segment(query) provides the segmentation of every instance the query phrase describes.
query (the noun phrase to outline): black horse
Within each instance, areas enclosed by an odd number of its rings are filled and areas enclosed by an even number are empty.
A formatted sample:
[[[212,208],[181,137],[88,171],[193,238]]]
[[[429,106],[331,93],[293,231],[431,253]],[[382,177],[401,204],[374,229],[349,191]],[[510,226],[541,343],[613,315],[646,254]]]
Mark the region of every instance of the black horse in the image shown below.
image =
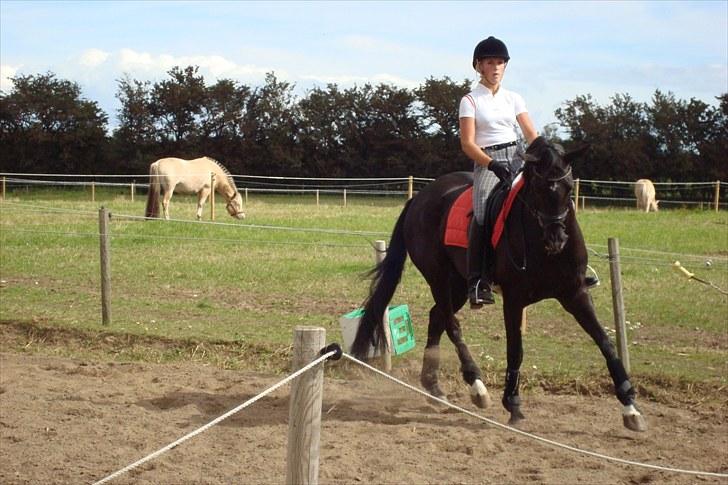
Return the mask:
[[[573,189],[571,162],[585,151],[587,146],[565,154],[562,147],[540,137],[533,141],[526,152],[523,174],[524,185],[514,201],[495,252],[494,281],[501,289],[507,341],[507,366],[502,404],[510,413],[510,422],[515,423],[524,418],[520,410],[519,371],[523,357],[521,328],[523,308],[546,298],[556,298],[591,337],[602,352],[614,383],[616,396],[623,405],[623,423],[628,429],[646,431],[646,422],[634,405],[635,391],[613,345],[598,320],[584,280],[587,261],[587,252],[570,197]],[[354,356],[364,358],[372,344],[382,347],[384,343],[383,314],[400,280],[407,254],[429,284],[435,303],[429,314],[428,334],[420,382],[430,395],[445,398],[438,383],[440,337],[444,331],[456,347],[464,380],[470,387],[471,398],[476,405],[484,408],[490,404],[490,398],[481,378],[481,372],[463,340],[460,325],[454,314],[466,303],[466,250],[443,245],[443,233],[449,209],[458,195],[472,184],[472,173],[458,172],[442,176],[427,186],[406,204],[394,228],[386,257],[374,268],[372,284],[352,350]]]

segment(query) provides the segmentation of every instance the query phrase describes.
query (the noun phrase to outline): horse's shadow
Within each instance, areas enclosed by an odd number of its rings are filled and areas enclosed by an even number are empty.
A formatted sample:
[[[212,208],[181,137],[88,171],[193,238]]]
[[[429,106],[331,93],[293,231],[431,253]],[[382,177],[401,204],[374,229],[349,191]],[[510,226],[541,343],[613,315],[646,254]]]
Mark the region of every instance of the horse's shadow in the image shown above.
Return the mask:
[[[373,407],[371,402],[348,399],[324,399],[322,405],[322,421],[358,422],[363,421],[371,424],[394,425],[423,424],[434,426],[450,427],[455,426],[472,428],[472,420],[465,417],[455,418],[441,406],[430,405],[424,398],[420,401],[409,399],[393,399],[378,403],[378,408]],[[173,391],[159,397],[137,401],[135,405],[152,412],[177,411],[185,407],[192,406],[197,409],[197,414],[190,413],[189,423],[203,425],[254,397],[256,394],[220,394],[208,392]],[[286,425],[289,420],[289,397],[268,397],[261,399],[224,420],[218,425],[244,428],[274,425]]]

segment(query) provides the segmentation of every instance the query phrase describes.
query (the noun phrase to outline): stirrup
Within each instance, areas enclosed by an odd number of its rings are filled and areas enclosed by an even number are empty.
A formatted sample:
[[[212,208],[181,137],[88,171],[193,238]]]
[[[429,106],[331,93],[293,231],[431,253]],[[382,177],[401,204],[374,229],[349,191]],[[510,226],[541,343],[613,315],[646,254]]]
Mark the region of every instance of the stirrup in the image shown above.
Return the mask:
[[[468,295],[471,309],[477,309],[481,307],[485,304],[494,304],[495,300],[491,289],[488,283],[483,283],[480,279],[474,286],[470,288]]]

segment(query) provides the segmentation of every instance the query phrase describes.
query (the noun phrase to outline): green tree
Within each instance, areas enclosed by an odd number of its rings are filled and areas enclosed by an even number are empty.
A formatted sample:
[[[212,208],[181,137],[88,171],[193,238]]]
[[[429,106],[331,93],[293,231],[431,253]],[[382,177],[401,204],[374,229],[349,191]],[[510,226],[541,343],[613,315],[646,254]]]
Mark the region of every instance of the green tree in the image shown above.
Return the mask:
[[[472,163],[463,153],[460,147],[458,106],[461,98],[470,91],[470,81],[464,79],[460,84],[456,83],[447,76],[441,79],[428,78],[424,83],[414,90],[418,102],[419,114],[417,118],[422,130],[423,136],[418,151],[420,155],[420,167],[412,172],[424,176],[435,177],[447,172],[459,170],[468,170],[472,168]]]
[[[16,76],[12,78],[13,88],[9,93],[0,92],[0,170],[10,172],[97,173],[106,171],[104,156],[107,143],[106,133],[107,117],[95,102],[82,98],[80,87],[74,82],[57,78],[55,74],[49,72],[44,74]]]
[[[294,85],[277,79],[274,73],[270,72],[266,74],[264,85],[255,89],[248,98],[247,107],[242,122],[242,148],[246,158],[244,162],[249,172],[261,174],[280,175],[297,175],[301,173],[301,161],[298,140],[299,119],[297,102],[293,94]]]
[[[198,134],[198,116],[202,113],[204,104],[206,100],[206,91],[203,76],[197,74],[199,69],[197,66],[189,66],[183,69],[176,67],[167,72],[170,78],[154,84],[151,92],[150,103],[151,112],[155,119],[155,124],[158,138],[165,149],[181,155],[190,152],[194,152],[194,144],[195,138]]]

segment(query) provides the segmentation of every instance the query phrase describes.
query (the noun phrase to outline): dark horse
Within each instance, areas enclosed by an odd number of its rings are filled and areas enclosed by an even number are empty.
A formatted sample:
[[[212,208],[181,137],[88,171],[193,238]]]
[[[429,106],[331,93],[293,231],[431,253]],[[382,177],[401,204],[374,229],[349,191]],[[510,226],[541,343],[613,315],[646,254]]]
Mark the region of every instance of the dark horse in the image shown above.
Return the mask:
[[[523,308],[546,298],[555,298],[573,316],[599,347],[614,383],[616,396],[622,404],[623,423],[628,429],[646,431],[646,422],[635,406],[635,391],[613,345],[598,320],[584,280],[587,261],[587,252],[570,197],[573,187],[571,162],[585,151],[587,146],[565,154],[562,147],[539,137],[531,143],[525,155],[524,186],[514,201],[501,238],[495,250],[494,282],[501,287],[507,342],[507,366],[502,404],[510,413],[510,422],[515,423],[524,418],[520,410],[519,371],[523,358],[521,324]],[[456,197],[472,184],[472,173],[457,172],[442,176],[427,186],[406,204],[394,228],[386,257],[373,271],[373,280],[352,350],[354,357],[365,358],[371,344],[384,345],[383,313],[399,282],[408,254],[429,285],[435,302],[429,313],[428,335],[421,374],[421,385],[433,396],[445,398],[438,383],[440,337],[444,331],[456,347],[464,380],[470,387],[471,398],[476,405],[483,408],[489,406],[490,398],[481,378],[481,372],[463,340],[460,325],[454,314],[467,302],[465,249],[443,245],[443,233],[449,209]]]

